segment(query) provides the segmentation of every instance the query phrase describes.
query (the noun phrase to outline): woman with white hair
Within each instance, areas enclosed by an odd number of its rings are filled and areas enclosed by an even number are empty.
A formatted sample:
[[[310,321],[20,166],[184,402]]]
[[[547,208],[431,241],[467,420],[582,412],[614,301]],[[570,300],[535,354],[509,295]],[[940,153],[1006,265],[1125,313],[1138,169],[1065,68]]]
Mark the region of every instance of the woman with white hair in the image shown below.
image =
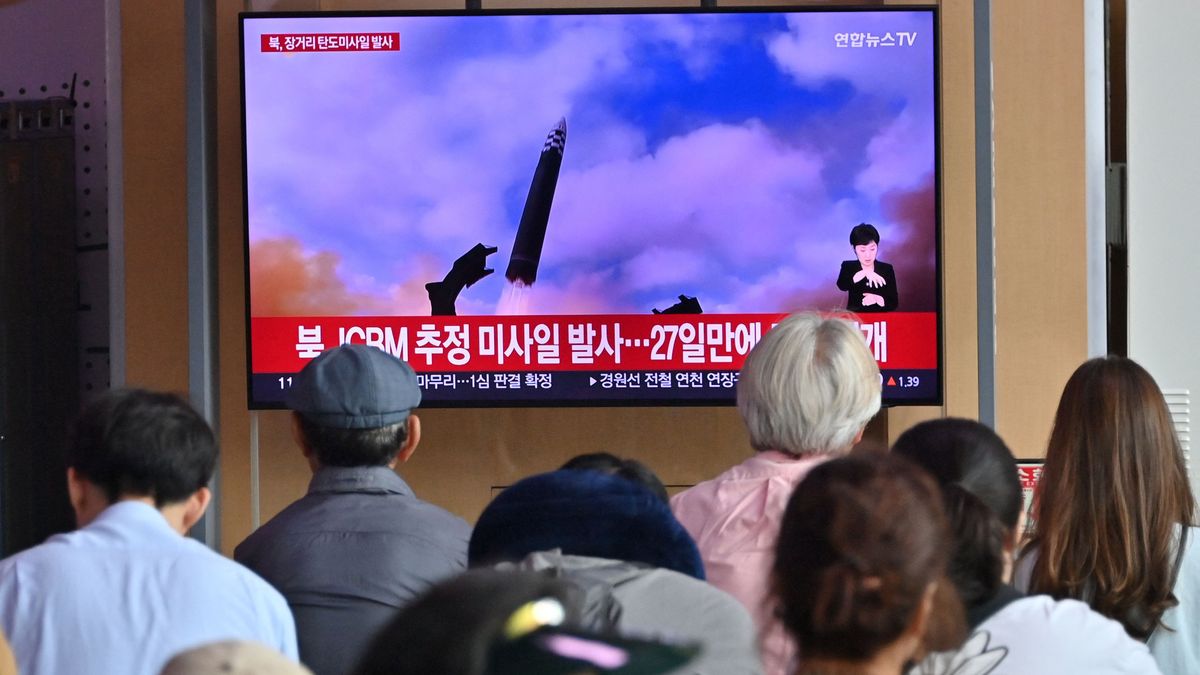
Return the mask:
[[[816,313],[799,313],[787,317],[765,335],[744,362],[737,390],[737,403],[756,454],[714,478],[675,496],[671,501],[673,512],[697,542],[710,582],[740,600],[755,617],[762,639],[764,666],[768,675],[782,675],[789,670],[795,650],[776,620],[767,597],[767,584],[780,522],[793,489],[813,467],[830,458],[846,454],[861,437],[866,424],[880,410],[880,373],[860,331],[844,318],[826,317]]]

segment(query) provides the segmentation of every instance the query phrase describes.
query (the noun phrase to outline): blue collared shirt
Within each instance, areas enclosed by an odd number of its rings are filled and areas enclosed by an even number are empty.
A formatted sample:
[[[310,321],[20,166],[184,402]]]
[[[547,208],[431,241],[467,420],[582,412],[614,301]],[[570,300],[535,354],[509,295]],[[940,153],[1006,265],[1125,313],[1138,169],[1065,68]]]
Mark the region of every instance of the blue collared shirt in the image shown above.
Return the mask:
[[[77,531],[52,537],[42,544],[0,562],[0,626],[8,637],[23,675],[157,675],[167,660],[178,652],[212,641],[234,639],[258,641],[292,658],[298,657],[293,619],[282,596],[244,567],[175,532],[156,509],[142,502],[120,501],[107,508],[92,523]]]
[[[249,536],[235,551],[235,558],[261,575],[285,596],[296,617],[302,661],[318,675],[340,675],[350,672],[377,632],[393,618],[397,610],[434,583],[465,570],[470,525],[439,507],[417,499],[403,479],[386,466],[368,467],[324,467],[314,475],[307,494]]]

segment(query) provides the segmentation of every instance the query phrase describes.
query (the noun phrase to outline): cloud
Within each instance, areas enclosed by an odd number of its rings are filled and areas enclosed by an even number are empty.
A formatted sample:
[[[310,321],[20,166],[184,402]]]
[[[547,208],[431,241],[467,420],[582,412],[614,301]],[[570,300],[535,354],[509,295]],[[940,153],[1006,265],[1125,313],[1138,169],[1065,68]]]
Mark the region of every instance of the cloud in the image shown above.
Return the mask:
[[[253,241],[250,250],[251,300],[251,316],[427,315],[431,311],[423,284],[442,278],[446,271],[428,256],[414,256],[407,261],[405,279],[382,292],[357,292],[351,289],[345,278],[354,274],[347,272],[339,255],[329,251],[306,252],[301,243],[293,238],[276,238]]]
[[[933,168],[934,131],[929,117],[918,116],[907,108],[869,142],[867,149],[867,166],[856,176],[855,185],[860,192],[878,198],[891,190],[910,189],[919,186]]]
[[[765,271],[761,277],[737,285],[733,301],[706,306],[706,311],[722,313],[756,312],[789,312],[801,309],[830,309],[844,304],[844,297],[840,297],[832,283],[814,284],[811,268],[806,270],[796,266],[787,266]],[[830,275],[827,264],[822,269],[826,278]],[[833,268],[832,278],[836,280],[836,268]]]
[[[788,19],[788,29],[769,40],[768,51],[782,69],[803,86],[820,87],[835,82],[848,82],[859,93],[887,98],[927,98],[932,101],[933,79],[932,42],[934,38],[931,14],[924,12],[882,12],[869,14],[850,12],[830,12],[811,14],[791,15]],[[870,33],[876,36],[903,31],[917,33],[917,44],[911,47],[837,47],[834,36],[839,33]]]
[[[632,160],[615,161],[561,176],[542,265],[561,270],[586,269],[598,265],[619,263],[622,273],[610,281],[609,297],[640,297],[640,306],[657,306],[679,294],[698,295],[708,311],[779,311],[781,302],[800,302],[802,295],[821,307],[837,301],[836,287],[830,291],[846,247],[822,243],[844,238],[853,206],[830,201],[822,181],[822,159],[776,136],[762,124],[752,120],[744,126],[711,125],[668,141],[655,152]]]
[[[251,316],[314,316],[365,313],[378,306],[376,299],[368,295],[349,292],[338,274],[341,261],[337,254],[329,252],[305,253],[300,242],[290,238],[259,240],[250,247]]]
[[[294,235],[321,248],[341,249],[348,263],[359,269],[371,269],[370,255],[404,240],[410,250],[427,250],[452,260],[467,238],[495,241],[511,236],[512,218],[505,196],[526,188],[545,135],[560,116],[569,115],[580,90],[624,75],[632,66],[627,57],[627,35],[616,27],[575,22],[530,49],[500,50],[452,59],[419,57],[440,39],[412,23],[394,26],[406,39],[401,53],[384,61],[365,54],[299,55],[297,59],[262,58],[248,78],[247,117],[252,212],[265,213],[264,204],[278,205],[275,222],[287,223],[280,233]],[[593,133],[593,147],[610,148],[629,157],[645,148],[644,136],[623,121],[613,117]],[[515,30],[542,21],[541,17],[508,17],[506,25]],[[398,67],[396,59],[420,60],[422,69]],[[421,76],[427,62],[437,71],[434,76]],[[353,23],[337,24],[338,30],[364,28]],[[271,30],[287,31],[292,24],[284,23]]]
[[[695,278],[702,278],[704,273],[704,257],[695,252],[659,246],[655,245],[635,255],[622,266],[622,274],[625,287],[637,290],[653,289],[692,282]]]
[[[865,162],[855,179],[855,188],[865,195],[876,199],[889,190],[914,188],[934,165],[934,129],[932,124],[934,99],[933,31],[928,13],[889,12],[870,15],[844,12],[790,17],[788,23],[789,30],[768,41],[768,50],[779,66],[802,86],[816,88],[843,82],[853,87],[855,100],[851,109],[864,109],[881,103],[895,110],[886,125],[876,132],[866,147]],[[833,36],[839,33],[868,33],[878,36],[901,33],[916,33],[917,45],[901,47],[837,47]],[[843,111],[844,116],[855,115],[850,111]]]
[[[820,160],[800,149],[783,143],[761,124],[752,120],[744,126],[711,125],[667,141],[656,152],[631,160],[612,161],[581,171],[565,171],[560,180],[546,244],[553,260],[567,266],[660,246],[707,253],[707,257],[744,265],[769,260],[789,245],[798,231],[824,204]]]
[[[882,206],[885,219],[893,226],[885,241],[881,241],[881,259],[888,262],[895,260],[894,264],[900,296],[900,308],[904,311],[934,311],[937,306],[935,225],[936,221],[935,180],[932,172],[923,176],[917,187],[910,190],[895,190],[883,195]],[[887,240],[897,242],[890,245]]]

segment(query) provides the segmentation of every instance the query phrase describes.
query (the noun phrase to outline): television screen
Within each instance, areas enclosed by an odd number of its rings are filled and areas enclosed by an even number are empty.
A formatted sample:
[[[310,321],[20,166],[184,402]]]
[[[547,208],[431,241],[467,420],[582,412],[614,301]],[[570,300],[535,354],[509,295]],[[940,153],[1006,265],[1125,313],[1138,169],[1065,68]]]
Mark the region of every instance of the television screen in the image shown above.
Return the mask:
[[[933,8],[757,9],[309,14],[244,14],[242,36],[249,394],[253,408],[280,407],[293,375],[324,349],[346,342],[370,343],[408,361],[417,370],[427,405],[558,405],[725,404],[733,402],[738,372],[749,349],[782,317],[795,310],[851,311],[881,369],[885,404],[941,402],[941,380],[936,16]]]

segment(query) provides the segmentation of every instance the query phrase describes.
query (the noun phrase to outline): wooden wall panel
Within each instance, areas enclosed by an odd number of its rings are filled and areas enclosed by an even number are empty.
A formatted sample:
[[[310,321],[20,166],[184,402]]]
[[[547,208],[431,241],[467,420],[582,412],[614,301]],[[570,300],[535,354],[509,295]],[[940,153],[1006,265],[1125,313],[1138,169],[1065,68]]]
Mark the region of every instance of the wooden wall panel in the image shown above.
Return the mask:
[[[943,285],[945,396],[944,414],[975,419],[979,413],[976,247],[975,97],[974,20],[973,3],[968,0],[949,0],[941,3],[941,94],[942,162],[941,195],[943,207],[942,220]]]
[[[1070,373],[1087,357],[1086,217],[1084,160],[1083,1],[1045,3],[1037,0],[1005,0],[992,3],[994,102],[995,217],[997,348],[997,430],[1019,457],[1043,457],[1058,397]]]
[[[247,395],[245,335],[243,212],[242,200],[241,115],[239,66],[240,58],[237,16],[242,3],[231,0],[219,0],[216,4],[217,131],[218,307],[218,378],[220,390],[219,409],[221,453],[221,484],[220,527],[222,548],[228,553],[252,530],[251,446],[250,417],[246,407]]]
[[[183,4],[143,0],[128,0],[121,5],[124,176],[124,208],[125,316],[113,320],[124,320],[127,352],[125,380],[129,384],[186,393],[188,388],[186,156],[184,34]]]

